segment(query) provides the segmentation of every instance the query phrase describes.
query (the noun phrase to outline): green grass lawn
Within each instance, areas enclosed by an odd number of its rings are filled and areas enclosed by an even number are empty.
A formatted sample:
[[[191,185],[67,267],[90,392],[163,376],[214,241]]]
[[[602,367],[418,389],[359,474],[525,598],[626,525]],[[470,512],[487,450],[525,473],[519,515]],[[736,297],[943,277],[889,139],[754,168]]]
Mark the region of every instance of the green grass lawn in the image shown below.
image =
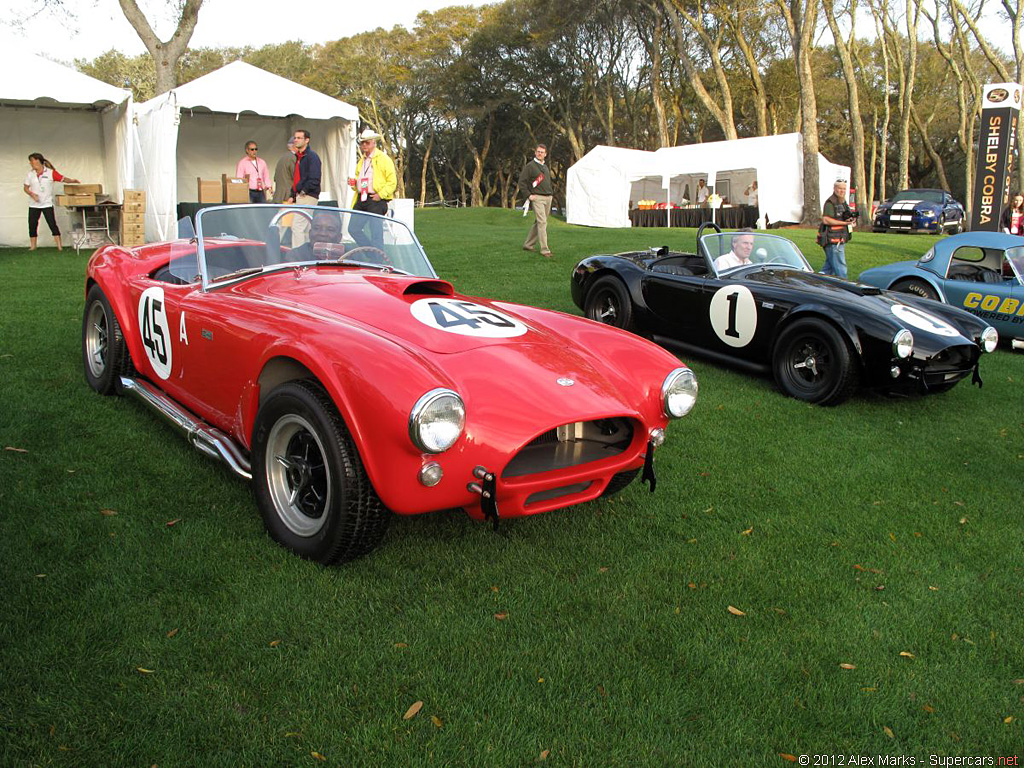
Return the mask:
[[[983,390],[963,382],[946,395],[909,399],[862,395],[829,410],[782,397],[772,382],[692,359],[702,392],[694,413],[673,425],[658,458],[658,493],[636,483],[616,498],[503,524],[499,532],[454,513],[396,519],[380,550],[339,568],[324,568],[290,555],[265,536],[248,486],[194,450],[138,402],[95,395],[84,382],[79,354],[86,254],[6,250],[0,258],[0,766],[714,766],[788,765],[781,754],[910,755],[926,766],[930,755],[1011,755],[1024,750],[1024,553],[1021,494],[1024,471],[1024,355],[1002,350],[982,360]],[[519,250],[528,224],[515,212],[496,210],[417,211],[417,231],[439,273],[463,292],[576,312],[567,292],[571,268],[590,253],[666,244],[693,247],[694,230],[596,230],[551,223],[552,261]],[[931,238],[858,233],[847,252],[852,275],[879,263],[916,257]],[[812,231],[789,231],[817,268],[823,261]]]

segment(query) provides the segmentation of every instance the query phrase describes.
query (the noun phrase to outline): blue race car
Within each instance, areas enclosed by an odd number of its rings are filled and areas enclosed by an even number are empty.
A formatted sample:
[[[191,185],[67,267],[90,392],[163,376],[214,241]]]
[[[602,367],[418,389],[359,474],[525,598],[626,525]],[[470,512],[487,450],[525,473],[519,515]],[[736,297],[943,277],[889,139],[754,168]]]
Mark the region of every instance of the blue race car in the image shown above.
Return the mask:
[[[901,191],[878,206],[873,221],[873,231],[878,232],[891,231],[939,234],[946,232],[955,234],[964,231],[965,211],[963,205],[957,201],[946,191],[935,189],[909,189]]]
[[[866,270],[858,278],[859,282],[887,289],[909,293],[963,308],[990,323],[1002,337],[1012,339],[1014,347],[1024,347],[1024,237],[995,232],[970,232],[938,240],[918,261],[899,262]]]

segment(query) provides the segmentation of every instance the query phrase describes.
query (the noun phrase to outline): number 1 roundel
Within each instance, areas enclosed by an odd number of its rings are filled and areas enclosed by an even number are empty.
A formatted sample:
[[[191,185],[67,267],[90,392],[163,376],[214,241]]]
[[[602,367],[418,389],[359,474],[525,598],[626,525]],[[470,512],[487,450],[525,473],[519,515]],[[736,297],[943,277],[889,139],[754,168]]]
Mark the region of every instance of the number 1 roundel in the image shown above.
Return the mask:
[[[482,305],[469,301],[445,298],[430,298],[415,301],[410,307],[412,315],[420,322],[432,328],[461,335],[491,338],[508,338],[523,335],[528,331],[527,326],[514,318]]]
[[[719,289],[713,296],[710,305],[710,322],[717,336],[726,344],[733,347],[743,347],[749,344],[755,333],[757,324],[757,312],[755,300],[750,290],[744,285],[732,285]]]

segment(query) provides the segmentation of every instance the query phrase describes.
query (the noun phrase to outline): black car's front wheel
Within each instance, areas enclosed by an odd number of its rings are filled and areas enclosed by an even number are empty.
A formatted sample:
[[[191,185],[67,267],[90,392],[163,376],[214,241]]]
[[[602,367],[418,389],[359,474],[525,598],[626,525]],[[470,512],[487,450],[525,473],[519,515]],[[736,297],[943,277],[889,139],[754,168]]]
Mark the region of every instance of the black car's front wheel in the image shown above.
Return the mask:
[[[797,399],[825,406],[837,405],[850,397],[858,385],[858,369],[848,342],[834,326],[824,320],[809,318],[795,321],[782,331],[775,348],[773,368],[776,381],[784,393]]]
[[[327,393],[317,384],[307,381],[294,381],[282,385],[273,391],[261,407],[256,420],[252,453],[253,485],[255,497],[268,533],[278,542],[306,558],[325,564],[345,562],[366,554],[377,546],[385,534],[390,516],[370,483],[350,434]]]
[[[633,316],[631,300],[626,286],[619,278],[611,276],[605,276],[596,281],[587,295],[584,312],[587,318],[609,325],[626,330],[633,330]]]

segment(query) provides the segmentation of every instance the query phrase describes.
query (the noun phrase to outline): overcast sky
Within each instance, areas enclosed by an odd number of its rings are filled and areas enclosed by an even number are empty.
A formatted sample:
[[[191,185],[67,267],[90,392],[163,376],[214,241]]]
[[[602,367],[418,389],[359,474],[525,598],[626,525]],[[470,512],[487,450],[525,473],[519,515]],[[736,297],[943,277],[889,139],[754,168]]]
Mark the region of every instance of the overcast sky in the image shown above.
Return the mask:
[[[482,5],[481,0],[390,0],[386,2],[356,2],[352,0],[308,0],[292,3],[287,0],[204,0],[190,48],[259,46],[295,40],[310,43],[330,41],[380,27],[388,29],[396,25],[412,28],[418,13],[424,10],[433,11],[452,5]],[[144,53],[145,49],[134,30],[125,19],[116,0],[0,0],[0,43],[19,36],[23,44],[49,58],[68,62],[77,58],[92,58],[113,48],[126,54]],[[167,39],[173,32],[176,20],[172,15],[173,0],[138,0],[160,38]]]

